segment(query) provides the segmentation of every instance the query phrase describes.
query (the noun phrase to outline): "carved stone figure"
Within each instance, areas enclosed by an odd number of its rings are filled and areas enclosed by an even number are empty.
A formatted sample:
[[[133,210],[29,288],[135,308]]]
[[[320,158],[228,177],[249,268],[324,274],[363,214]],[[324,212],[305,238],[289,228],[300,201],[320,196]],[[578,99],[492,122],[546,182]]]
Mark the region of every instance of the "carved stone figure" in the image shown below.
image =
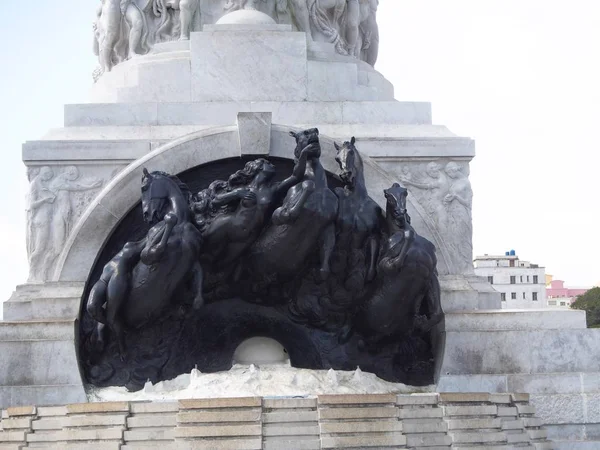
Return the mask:
[[[358,366],[385,379],[420,385],[433,382],[435,327],[443,318],[437,277],[435,247],[412,228],[406,208],[407,190],[395,184],[385,192],[387,201],[386,218],[367,192],[363,172],[363,161],[353,138],[337,147],[338,179],[327,173],[320,162],[321,147],[317,128],[290,134],[295,138],[294,163],[288,162],[283,172],[267,159],[222,162],[231,170],[214,172],[203,166],[181,175],[201,189],[195,197],[178,178],[165,173],[144,171],[141,206],[124,218],[101,253],[89,279],[81,321],[80,352],[85,379],[97,386],[122,385],[137,391],[148,379],[154,382],[170,379],[197,366],[203,373],[230,369],[236,348],[249,337],[266,336],[283,343],[294,367],[350,369]],[[464,185],[457,183],[451,195],[447,193],[447,205],[464,198]],[[210,179],[195,180],[206,170],[212,175]],[[449,179],[460,178],[449,165]],[[212,181],[215,174],[228,179]],[[328,186],[340,186],[333,193]]]
[[[104,345],[104,325],[108,326],[116,338],[121,358],[126,358],[125,329],[141,327],[161,317],[173,299],[174,294],[187,282],[191,286],[193,308],[198,309],[203,305],[202,288],[203,273],[198,260],[202,239],[200,233],[192,223],[189,205],[189,191],[178,179],[162,172],[148,173],[145,169],[142,184],[142,207],[144,220],[152,226],[143,240],[129,243],[105,266],[101,276],[90,292],[87,304],[87,311],[99,324],[95,338]]]
[[[155,42],[160,42],[172,40],[178,36],[180,40],[189,40],[191,31],[195,28],[194,24],[196,16],[199,11],[199,0],[153,0],[153,11],[155,16],[160,18],[155,34]],[[179,20],[177,20],[176,12],[178,12]]]
[[[472,219],[471,215],[472,207],[472,198],[473,194],[470,182],[457,163],[453,162],[449,162],[445,168],[445,172],[449,179],[450,185],[446,195],[444,196],[443,203],[447,210],[447,228],[446,237],[450,242],[451,248],[457,267],[464,273],[472,270]]]
[[[411,226],[406,207],[407,190],[396,183],[392,187],[384,191],[386,199],[386,217],[387,239],[382,245],[382,256],[379,262],[375,291],[362,307],[357,317],[358,329],[364,333],[370,347],[380,345],[383,339],[393,337],[398,334],[409,335],[416,329],[420,332],[427,332],[444,318],[440,301],[440,290],[436,269],[437,261],[434,245],[426,239],[418,235]]]
[[[53,204],[54,210],[51,225],[51,233],[50,244],[47,249],[50,253],[49,257],[53,260],[60,254],[74,223],[72,199],[71,196],[72,192],[83,191],[98,188],[102,185],[102,180],[91,179],[86,184],[78,181],[80,174],[76,166],[68,166],[64,171],[53,179],[49,184],[49,189],[55,197]]]
[[[49,183],[55,174],[49,166],[44,166],[39,171],[38,175],[30,174],[32,176],[28,192],[27,209],[27,247],[30,269],[28,282],[37,282],[47,280],[47,273],[52,261],[52,253],[50,252],[51,238],[51,229],[54,209],[53,205],[56,199],[56,195],[49,189]]]
[[[131,0],[102,0],[97,12],[97,18],[94,24],[94,52],[99,58],[101,72],[109,72],[117,64],[132,57],[145,54],[149,51],[148,36],[148,26],[146,16],[136,3]]]

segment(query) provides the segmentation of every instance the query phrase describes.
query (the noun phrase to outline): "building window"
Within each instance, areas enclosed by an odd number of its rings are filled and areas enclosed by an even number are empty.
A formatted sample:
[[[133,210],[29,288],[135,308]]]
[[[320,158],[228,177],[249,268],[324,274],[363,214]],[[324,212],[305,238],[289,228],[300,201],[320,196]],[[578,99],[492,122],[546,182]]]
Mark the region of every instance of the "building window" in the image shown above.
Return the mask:
[[[515,300],[517,296],[515,292],[512,292],[511,295],[511,299]]]
[[[501,293],[501,301],[506,301],[506,293]]]
[[[550,301],[548,301],[548,305],[551,306],[556,306],[556,301],[554,300]]]
[[[528,274],[526,278],[527,283],[531,282],[530,281],[530,278]]]
[[[516,276],[510,276],[510,284],[515,284],[516,282]]]
[[[494,276],[488,276],[487,278],[489,283],[492,284],[494,284],[493,277]]]
[[[535,275],[533,277],[533,282],[534,284],[538,284],[538,277],[539,276]]]
[[[561,300],[560,305],[561,306],[566,306],[566,302],[562,302]]]
[[[533,292],[532,295],[532,299],[533,301],[537,301],[538,300],[537,293],[538,292]]]
[[[524,292],[521,294],[523,295],[523,299],[526,299],[526,293]]]
[[[523,276],[520,276],[520,282],[523,283]]]
[[[509,262],[509,266],[512,267],[516,266],[515,265],[515,261],[514,260],[510,260]]]

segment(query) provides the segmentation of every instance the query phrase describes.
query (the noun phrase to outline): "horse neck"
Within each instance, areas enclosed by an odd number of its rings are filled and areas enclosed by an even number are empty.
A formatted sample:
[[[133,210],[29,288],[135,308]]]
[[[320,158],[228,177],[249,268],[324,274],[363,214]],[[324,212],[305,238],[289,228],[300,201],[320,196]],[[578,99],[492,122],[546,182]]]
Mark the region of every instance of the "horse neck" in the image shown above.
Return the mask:
[[[181,192],[181,191],[173,182],[173,188],[169,191],[171,191],[169,196],[171,212],[175,214],[180,221],[190,221],[190,212],[188,203]]]
[[[312,178],[314,182],[316,187],[327,187],[327,179],[325,170],[322,166],[319,159],[311,159],[307,161],[307,167],[305,172],[312,171]]]
[[[354,190],[356,194],[361,197],[366,197],[368,194],[364,174],[364,165],[360,154],[356,149],[354,152],[355,156],[354,165],[355,177]]]
[[[397,224],[392,215],[390,207],[388,207],[390,206],[386,207],[386,219],[385,217],[388,233],[389,231],[390,235],[397,232],[401,230],[401,227]]]

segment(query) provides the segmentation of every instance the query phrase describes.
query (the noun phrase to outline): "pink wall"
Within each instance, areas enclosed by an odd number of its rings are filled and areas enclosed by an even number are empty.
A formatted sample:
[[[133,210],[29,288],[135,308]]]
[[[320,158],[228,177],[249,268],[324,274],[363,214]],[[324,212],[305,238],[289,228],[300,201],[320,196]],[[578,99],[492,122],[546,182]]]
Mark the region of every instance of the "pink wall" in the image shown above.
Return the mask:
[[[553,297],[575,297],[583,294],[589,289],[572,289],[564,287],[564,281],[560,280],[552,280],[550,288],[546,288],[546,294],[548,298]]]

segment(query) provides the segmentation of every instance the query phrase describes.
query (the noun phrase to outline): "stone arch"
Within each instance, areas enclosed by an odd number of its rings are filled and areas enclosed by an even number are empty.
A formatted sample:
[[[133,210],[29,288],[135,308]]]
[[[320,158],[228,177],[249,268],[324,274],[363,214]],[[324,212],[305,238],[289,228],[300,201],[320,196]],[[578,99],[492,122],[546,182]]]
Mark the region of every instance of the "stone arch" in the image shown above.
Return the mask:
[[[121,219],[139,202],[142,170],[145,166],[150,170],[162,170],[173,174],[177,174],[200,165],[224,159],[241,156],[238,127],[233,125],[224,127],[216,127],[189,134],[164,145],[133,162],[116,176],[98,195],[83,214],[70,236],[58,260],[52,281],[74,281],[85,282],[101,249]],[[409,211],[416,229],[435,244],[438,249],[438,269],[441,274],[452,273],[448,252],[436,229],[420,206],[409,199]],[[364,169],[367,188],[371,197],[385,208],[383,190],[398,180],[382,169],[370,158],[363,155]],[[294,145],[288,131],[299,131],[295,127],[273,125],[271,129],[269,156],[291,159]],[[322,164],[328,172],[336,173],[338,168],[334,158],[336,154],[332,139],[321,134],[322,152]]]

